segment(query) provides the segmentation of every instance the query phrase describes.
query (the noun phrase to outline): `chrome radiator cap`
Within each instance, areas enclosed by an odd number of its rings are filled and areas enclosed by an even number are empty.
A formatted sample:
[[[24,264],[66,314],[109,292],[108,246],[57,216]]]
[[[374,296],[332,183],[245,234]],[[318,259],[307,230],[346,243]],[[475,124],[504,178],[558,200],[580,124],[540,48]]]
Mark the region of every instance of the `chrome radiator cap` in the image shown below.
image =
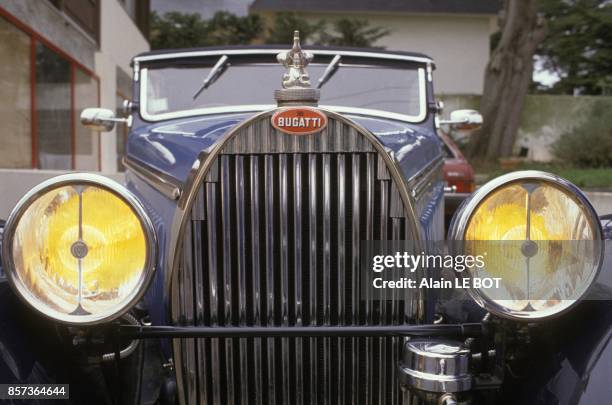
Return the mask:
[[[299,31],[294,31],[293,46],[291,50],[277,54],[277,61],[286,68],[287,72],[283,75],[282,84],[282,89],[274,91],[274,96],[279,106],[290,105],[317,105],[320,97],[320,91],[311,87],[309,74],[306,70],[306,66],[311,62],[314,56],[312,53],[302,50],[300,43]]]
[[[433,393],[456,393],[470,390],[472,385],[472,377],[469,372],[470,351],[461,342],[441,339],[414,339],[406,342],[403,349],[402,360],[400,366],[400,380],[402,387],[412,390]]]

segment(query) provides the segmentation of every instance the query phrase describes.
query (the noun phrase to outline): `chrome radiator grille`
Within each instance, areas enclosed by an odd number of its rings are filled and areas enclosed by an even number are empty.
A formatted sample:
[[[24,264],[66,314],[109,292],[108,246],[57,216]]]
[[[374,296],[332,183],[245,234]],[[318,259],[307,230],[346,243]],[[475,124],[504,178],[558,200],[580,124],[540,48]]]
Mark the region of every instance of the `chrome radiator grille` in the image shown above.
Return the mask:
[[[348,153],[334,151],[330,146],[308,153],[257,152],[248,154],[234,141],[216,157],[199,190],[183,240],[183,258],[173,290],[173,311],[176,323],[183,325],[257,326],[334,325],[386,325],[416,322],[418,297],[397,300],[366,300],[359,287],[359,250],[361,240],[410,239],[402,199],[382,160],[365,141]],[[230,404],[399,403],[403,400],[396,376],[401,338],[356,338],[227,338],[183,339],[175,341],[175,360],[184,403]],[[336,128],[335,134],[324,132],[330,139],[352,130],[348,126],[330,122]],[[247,142],[251,129],[244,131]],[[274,135],[273,130],[259,136]],[[292,150],[285,145],[281,150]]]

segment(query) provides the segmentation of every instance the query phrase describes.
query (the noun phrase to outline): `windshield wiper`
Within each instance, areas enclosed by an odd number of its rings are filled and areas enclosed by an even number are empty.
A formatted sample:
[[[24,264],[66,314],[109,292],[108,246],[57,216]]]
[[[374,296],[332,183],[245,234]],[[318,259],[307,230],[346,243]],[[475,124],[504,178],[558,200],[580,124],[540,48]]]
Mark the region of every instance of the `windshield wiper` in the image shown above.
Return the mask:
[[[318,89],[322,87],[335,73],[340,65],[341,57],[340,55],[336,55],[331,61],[318,81],[316,88]]]
[[[229,64],[227,62],[228,58],[225,54],[219,58],[219,59],[215,64],[207,76],[204,80],[202,85],[194,95],[193,97],[194,101],[200,94],[217,80],[223,73],[226,69]]]

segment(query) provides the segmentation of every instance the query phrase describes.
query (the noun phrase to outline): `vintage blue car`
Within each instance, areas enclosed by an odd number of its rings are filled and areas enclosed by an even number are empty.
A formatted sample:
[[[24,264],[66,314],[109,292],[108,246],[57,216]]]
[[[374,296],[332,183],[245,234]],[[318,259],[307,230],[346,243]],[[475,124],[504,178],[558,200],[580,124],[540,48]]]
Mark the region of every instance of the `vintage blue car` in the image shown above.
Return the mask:
[[[608,403],[612,400],[612,320],[610,266],[603,253],[610,229],[578,188],[553,174],[520,171],[495,179],[468,196],[456,212],[445,244],[443,156],[436,130],[441,124],[468,131],[481,125],[482,117],[473,110],[453,111],[450,120],[442,120],[433,85],[434,61],[423,54],[343,48],[301,49],[297,32],[292,49],[261,46],[213,48],[142,53],[133,59],[134,98],[126,106],[127,118],[117,118],[110,109],[86,109],[80,119],[86,125],[104,132],[120,121],[129,125],[125,186],[95,174],[67,174],[48,180],[32,189],[16,206],[3,228],[0,292],[0,384],[70,384],[67,403],[176,404],[395,404],[534,403],[541,404]],[[409,252],[422,258],[444,253],[452,259],[482,252],[482,243],[490,243],[486,269],[457,273],[452,281],[432,280],[428,288],[392,287],[386,294],[370,288],[366,263],[373,245],[394,246],[400,240]],[[504,282],[502,296],[475,284],[482,270]],[[414,272],[421,275],[435,266],[425,265]],[[464,288],[436,289],[448,283]]]

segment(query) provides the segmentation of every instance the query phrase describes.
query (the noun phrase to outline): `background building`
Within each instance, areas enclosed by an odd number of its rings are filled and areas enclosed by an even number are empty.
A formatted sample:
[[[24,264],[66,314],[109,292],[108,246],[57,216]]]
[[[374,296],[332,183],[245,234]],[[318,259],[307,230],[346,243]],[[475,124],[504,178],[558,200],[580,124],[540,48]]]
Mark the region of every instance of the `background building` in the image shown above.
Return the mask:
[[[442,94],[482,94],[484,71],[490,55],[490,35],[497,30],[497,15],[501,6],[498,0],[439,0],[435,1],[417,0],[390,0],[386,1],[354,0],[335,1],[323,0],[255,0],[250,7],[251,12],[259,13],[270,21],[277,12],[296,12],[303,16],[313,20],[324,19],[330,22],[337,18],[348,17],[364,19],[373,26],[379,26],[391,30],[390,34],[380,39],[376,44],[391,50],[399,50],[421,52],[433,57],[437,65],[435,76],[436,92]]]
[[[0,0],[0,81],[0,120],[3,130],[0,136],[0,193],[4,198],[0,205],[0,217],[6,213],[4,206],[13,206],[15,198],[46,177],[68,170],[117,172],[117,151],[123,151],[125,130],[120,127],[115,132],[99,134],[82,127],[79,122],[80,111],[85,107],[98,106],[114,108],[131,96],[130,60],[133,55],[150,49],[147,39],[149,15],[149,0]]]

